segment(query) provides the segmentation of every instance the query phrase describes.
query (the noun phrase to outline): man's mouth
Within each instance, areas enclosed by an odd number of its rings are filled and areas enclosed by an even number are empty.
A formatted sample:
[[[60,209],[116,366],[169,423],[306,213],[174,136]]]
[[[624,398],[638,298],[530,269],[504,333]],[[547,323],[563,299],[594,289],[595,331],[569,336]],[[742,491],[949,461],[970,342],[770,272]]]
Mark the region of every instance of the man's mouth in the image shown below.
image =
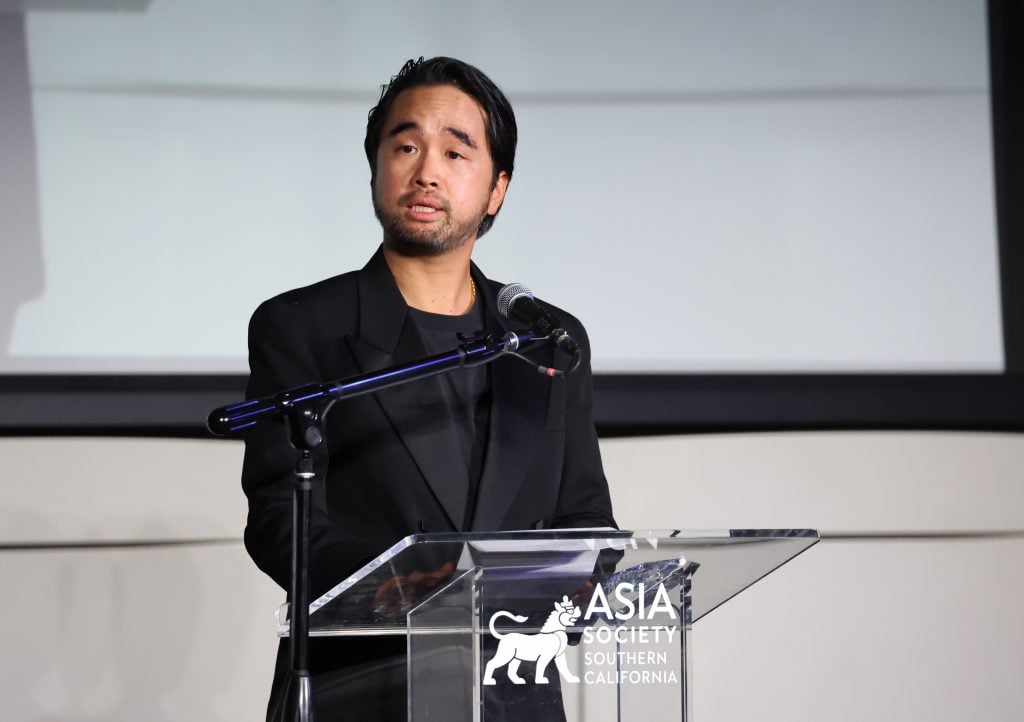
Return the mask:
[[[437,197],[429,193],[415,192],[405,195],[399,199],[399,203],[411,211],[417,213],[424,213],[429,214],[438,211],[447,211],[447,203],[443,198]]]
[[[407,217],[415,221],[434,221],[441,215],[447,213],[448,209],[447,204],[443,199],[435,197],[429,194],[415,193],[399,199],[406,209]]]

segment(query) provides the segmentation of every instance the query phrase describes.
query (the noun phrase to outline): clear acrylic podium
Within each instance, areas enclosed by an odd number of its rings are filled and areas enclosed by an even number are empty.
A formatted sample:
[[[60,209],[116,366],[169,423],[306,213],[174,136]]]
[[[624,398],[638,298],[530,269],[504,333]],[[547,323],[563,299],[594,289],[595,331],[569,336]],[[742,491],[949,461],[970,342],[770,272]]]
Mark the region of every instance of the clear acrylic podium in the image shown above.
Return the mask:
[[[689,636],[692,623],[819,541],[815,530],[621,531],[611,529],[458,534],[426,534],[407,537],[310,605],[310,636],[351,635],[405,635],[407,639],[408,705],[410,722],[494,722],[500,720],[595,722],[691,720]],[[283,607],[279,617],[279,635],[289,634]]]

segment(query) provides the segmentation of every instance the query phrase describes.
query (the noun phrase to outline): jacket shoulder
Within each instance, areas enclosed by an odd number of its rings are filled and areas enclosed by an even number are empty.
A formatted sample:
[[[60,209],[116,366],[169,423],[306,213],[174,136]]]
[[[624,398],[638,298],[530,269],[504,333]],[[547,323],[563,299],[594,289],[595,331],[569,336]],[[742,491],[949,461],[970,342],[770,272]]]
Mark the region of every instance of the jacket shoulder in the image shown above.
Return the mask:
[[[250,330],[261,327],[265,323],[277,319],[308,329],[327,328],[350,328],[354,326],[357,315],[358,301],[358,271],[351,271],[309,285],[282,292],[264,301],[255,309],[250,320]]]
[[[284,291],[265,301],[262,305],[277,303],[288,305],[299,305],[323,303],[329,303],[347,295],[355,295],[357,291],[357,281],[358,271],[351,271],[325,279],[309,285]]]

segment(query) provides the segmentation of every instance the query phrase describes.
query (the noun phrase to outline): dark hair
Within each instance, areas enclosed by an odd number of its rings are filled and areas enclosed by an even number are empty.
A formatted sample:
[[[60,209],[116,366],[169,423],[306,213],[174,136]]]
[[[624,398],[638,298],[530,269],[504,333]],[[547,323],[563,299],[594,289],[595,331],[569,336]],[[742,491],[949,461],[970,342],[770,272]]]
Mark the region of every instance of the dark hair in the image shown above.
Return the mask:
[[[503,170],[511,180],[517,141],[517,127],[511,104],[499,88],[479,69],[462,61],[448,57],[437,57],[426,60],[421,56],[418,60],[409,59],[387,85],[382,85],[379,102],[369,111],[364,147],[371,171],[371,179],[376,177],[376,157],[384,124],[398,95],[405,90],[422,86],[450,85],[472,97],[482,108],[486,117],[486,135],[493,166],[492,186]],[[487,215],[478,228],[478,237],[483,235],[492,225],[495,216]]]

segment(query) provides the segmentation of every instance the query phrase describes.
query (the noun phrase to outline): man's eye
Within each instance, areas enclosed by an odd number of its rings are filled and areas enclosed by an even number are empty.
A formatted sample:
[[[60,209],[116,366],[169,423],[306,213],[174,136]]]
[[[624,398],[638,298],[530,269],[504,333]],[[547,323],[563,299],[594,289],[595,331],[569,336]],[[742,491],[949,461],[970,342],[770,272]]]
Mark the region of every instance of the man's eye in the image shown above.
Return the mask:
[[[405,153],[412,153],[416,150],[414,146],[410,145],[403,145],[399,147],[400,152]]]
[[[455,151],[447,151],[446,156],[450,159],[459,159],[464,157],[459,153]]]

